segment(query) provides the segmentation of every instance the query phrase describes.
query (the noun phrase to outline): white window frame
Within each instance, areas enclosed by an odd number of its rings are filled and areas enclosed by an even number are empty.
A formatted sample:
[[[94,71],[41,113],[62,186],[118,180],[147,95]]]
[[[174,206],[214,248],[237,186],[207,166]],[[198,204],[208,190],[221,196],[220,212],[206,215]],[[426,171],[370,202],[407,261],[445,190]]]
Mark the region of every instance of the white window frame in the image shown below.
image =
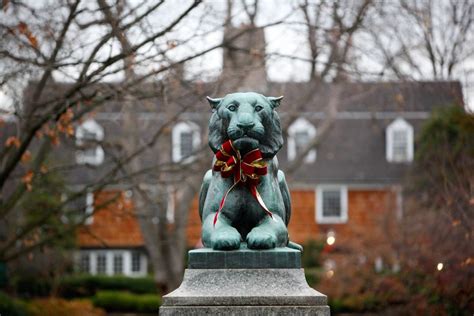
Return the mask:
[[[93,223],[94,202],[94,192],[87,192],[86,197],[86,204],[85,215],[87,216],[84,222],[87,226]]]
[[[348,191],[347,186],[335,185],[323,185],[317,187],[315,192],[316,196],[316,222],[319,224],[340,224],[347,223],[348,219]],[[331,190],[332,191],[337,190],[340,192],[341,206],[341,216],[323,216],[323,191]]]
[[[76,146],[81,146],[85,145],[84,136],[86,132],[93,133],[95,136],[95,141],[99,142],[104,139],[104,131],[103,127],[99,125],[96,121],[92,119],[88,119],[78,126],[75,133],[76,137]],[[95,151],[93,156],[89,156],[85,154],[86,150],[76,150],[76,162],[79,164],[88,164],[97,166],[103,163],[105,155],[103,148],[98,143],[95,147]]]
[[[200,135],[200,129],[198,125],[192,122],[179,122],[173,127],[172,132],[172,158],[173,162],[191,162],[196,158],[192,155],[188,157],[183,157],[181,150],[181,133],[188,132],[186,133],[192,132],[192,140],[193,152],[199,147],[201,142]]]
[[[110,269],[110,267],[109,267],[111,263],[110,261],[110,257],[108,251],[104,250],[102,251],[100,251],[96,252],[95,257],[95,265],[96,269],[95,270],[95,274],[99,275],[98,268],[99,267],[98,262],[99,256],[104,256],[105,260],[105,267],[104,265],[105,271],[101,272],[100,275],[109,275]]]
[[[288,161],[292,161],[296,159],[297,154],[296,149],[296,141],[295,137],[297,133],[301,131],[308,132],[310,140],[317,136],[317,130],[310,122],[303,118],[298,118],[289,126],[288,131]],[[311,149],[305,157],[304,160],[305,163],[312,163],[316,161],[317,154],[316,149]]]
[[[412,162],[414,157],[414,130],[412,125],[411,125],[404,119],[399,117],[387,126],[386,131],[386,160],[389,162],[395,163]],[[406,159],[395,159],[393,149],[394,143],[394,131],[405,131],[407,138],[407,155]]]
[[[80,250],[75,253],[75,258],[77,265],[77,271],[80,271],[81,257],[86,254],[89,258],[89,270],[88,274],[97,275],[97,259],[99,255],[104,255],[106,259],[105,271],[104,275],[116,275],[114,271],[114,256],[118,255],[122,257],[122,268],[123,270],[121,275],[133,277],[145,276],[147,273],[148,258],[144,252],[135,250],[127,249],[95,249],[91,250]],[[139,271],[132,271],[132,253],[136,251],[139,253],[140,259],[140,264]]]
[[[89,251],[79,251],[77,254],[77,271],[80,273],[91,274],[92,270],[92,257]],[[87,271],[82,271],[82,259],[83,257],[87,257],[88,258],[88,262]]]
[[[94,211],[94,193],[92,192],[87,192],[85,196],[81,198],[85,198],[85,200],[86,200],[84,212],[85,218],[86,216],[84,223],[85,225],[89,225],[93,223],[93,215],[92,215]],[[62,192],[61,197],[61,203],[65,203],[68,198],[67,194]],[[69,220],[65,213],[61,217],[61,221],[64,223],[69,223]],[[80,219],[82,220],[83,216],[83,214],[79,214]],[[72,210],[75,211],[77,210]]]

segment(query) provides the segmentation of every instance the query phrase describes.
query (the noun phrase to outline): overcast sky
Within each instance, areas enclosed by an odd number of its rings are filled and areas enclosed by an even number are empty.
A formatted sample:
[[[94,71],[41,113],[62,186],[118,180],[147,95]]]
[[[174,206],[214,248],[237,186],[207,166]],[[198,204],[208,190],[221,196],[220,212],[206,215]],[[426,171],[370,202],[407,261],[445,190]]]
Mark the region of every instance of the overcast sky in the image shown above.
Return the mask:
[[[309,67],[307,63],[298,60],[278,57],[277,54],[306,58],[309,54],[305,40],[303,26],[283,24],[265,28],[266,42],[266,51],[269,56],[267,60],[267,73],[270,80],[277,81],[304,81],[308,79]],[[183,56],[191,50],[198,51],[219,43],[222,39],[222,29],[218,28],[222,24],[226,11],[226,1],[205,2],[193,14],[197,19],[190,17],[184,20],[183,24],[167,36],[170,40],[174,38],[186,38],[186,34],[192,34],[198,19],[205,12],[209,12],[209,7],[212,7],[212,13],[201,22],[202,33],[207,32],[206,35],[200,36],[189,45],[185,47],[179,47],[169,56],[176,60]],[[261,0],[261,5],[257,19],[257,25],[266,25],[284,18],[288,21],[301,21],[301,17],[296,9],[297,1],[274,0]],[[211,79],[219,74],[222,66],[222,50],[218,49],[187,64],[187,73],[189,77],[199,76],[204,80]],[[151,19],[153,24],[151,27],[158,29],[182,10],[184,4],[177,5],[171,1],[166,4],[166,16],[161,15],[155,19]],[[467,88],[467,73],[462,71],[459,79],[464,83],[464,95],[470,109],[474,112],[474,86]],[[247,21],[239,0],[235,1],[236,5],[233,12],[233,24],[238,25]],[[370,72],[379,72],[378,65],[369,58],[359,55],[362,68]],[[5,108],[9,103],[9,99],[0,90],[0,107]],[[56,72],[53,77],[59,81],[68,81],[67,76]],[[108,77],[108,80],[120,80],[121,74]],[[366,76],[365,80],[377,80],[377,78]],[[429,65],[420,62],[420,67],[429,67]],[[474,62],[472,61],[464,67],[472,66]],[[70,74],[78,70],[71,69]],[[145,67],[153,66],[148,63]],[[87,34],[89,41],[91,35]],[[209,32],[214,29],[218,31]]]

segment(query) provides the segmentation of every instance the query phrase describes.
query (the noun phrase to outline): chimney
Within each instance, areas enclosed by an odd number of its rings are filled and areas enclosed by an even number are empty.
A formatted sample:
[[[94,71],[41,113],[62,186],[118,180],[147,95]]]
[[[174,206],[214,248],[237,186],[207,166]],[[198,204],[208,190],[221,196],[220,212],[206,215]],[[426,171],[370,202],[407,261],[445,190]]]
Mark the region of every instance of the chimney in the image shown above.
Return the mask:
[[[231,25],[227,25],[224,31],[224,47],[223,70],[220,79],[225,90],[230,91],[255,91],[264,93],[267,86],[267,82],[265,64],[265,39],[264,30],[251,25],[242,25],[238,28]]]

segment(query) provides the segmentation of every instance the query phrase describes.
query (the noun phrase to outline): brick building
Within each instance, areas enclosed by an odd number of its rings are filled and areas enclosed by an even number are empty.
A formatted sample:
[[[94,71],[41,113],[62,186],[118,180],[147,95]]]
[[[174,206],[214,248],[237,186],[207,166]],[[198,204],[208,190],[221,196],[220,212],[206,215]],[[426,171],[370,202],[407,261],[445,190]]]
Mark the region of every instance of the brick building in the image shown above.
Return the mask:
[[[403,183],[416,153],[416,136],[434,108],[464,103],[459,82],[403,82],[361,83],[269,82],[265,73],[263,32],[249,33],[224,51],[224,58],[233,58],[239,62],[224,62],[220,88],[216,90],[214,83],[187,83],[189,90],[201,92],[192,95],[176,92],[175,104],[168,105],[159,98],[150,99],[140,103],[136,108],[139,131],[146,137],[152,127],[158,126],[169,109],[180,105],[184,110],[155,151],[140,158],[143,166],[159,160],[165,162],[178,162],[193,155],[196,149],[205,144],[210,110],[203,96],[209,94],[214,97],[236,90],[254,90],[266,95],[285,96],[279,111],[285,133],[285,145],[278,155],[281,170],[293,169],[287,174],[292,200],[292,216],[289,227],[290,237],[295,242],[304,243],[310,240],[327,240],[328,247],[336,249],[342,255],[357,243],[366,249],[378,251],[368,240],[377,241],[378,247],[389,238],[396,221],[403,216]],[[108,195],[115,194],[120,197],[87,219],[77,236],[79,250],[76,255],[80,269],[84,272],[114,274],[141,275],[145,273],[148,259],[144,241],[133,205],[133,198],[122,186],[112,186],[90,194],[82,201],[85,211],[91,213]],[[71,187],[80,187],[107,172],[115,149],[111,144],[123,137],[123,116],[120,110],[122,100],[110,100],[95,115],[76,126],[76,139],[67,144],[71,150],[59,150],[56,159],[67,161],[75,160],[79,167],[69,170],[66,175]],[[188,218],[187,241],[189,248],[200,245],[200,223],[196,197]],[[318,145],[310,150],[299,165],[292,164],[309,142],[323,133]],[[172,187],[168,193],[167,220],[172,224],[175,205],[174,191]],[[362,254],[359,260],[373,259],[376,266],[382,265],[385,258]],[[51,83],[51,91],[60,91],[65,84]],[[154,84],[142,85],[141,90],[155,89]],[[103,89],[113,89],[113,84],[103,84]],[[250,79],[246,68],[252,68]],[[232,78],[232,83],[226,84],[226,78]],[[250,49],[253,54],[243,54]],[[238,80],[238,73],[245,74]],[[208,149],[210,163],[211,153]]]

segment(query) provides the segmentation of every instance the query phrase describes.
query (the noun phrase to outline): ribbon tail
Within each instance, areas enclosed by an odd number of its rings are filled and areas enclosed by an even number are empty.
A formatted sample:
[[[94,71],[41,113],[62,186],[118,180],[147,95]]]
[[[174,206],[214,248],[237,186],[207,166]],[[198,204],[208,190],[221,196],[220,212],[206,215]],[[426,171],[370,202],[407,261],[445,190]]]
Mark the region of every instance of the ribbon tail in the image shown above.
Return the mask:
[[[255,185],[251,185],[250,188],[251,193],[260,205],[262,208],[267,214],[269,216],[274,220],[273,214],[267,207],[264,202]]]
[[[240,181],[240,180],[236,182],[235,182],[227,191],[223,197],[219,205],[219,208],[214,217],[213,221],[213,225],[214,227],[217,221],[218,217],[218,216],[223,207],[224,207],[227,196]]]

